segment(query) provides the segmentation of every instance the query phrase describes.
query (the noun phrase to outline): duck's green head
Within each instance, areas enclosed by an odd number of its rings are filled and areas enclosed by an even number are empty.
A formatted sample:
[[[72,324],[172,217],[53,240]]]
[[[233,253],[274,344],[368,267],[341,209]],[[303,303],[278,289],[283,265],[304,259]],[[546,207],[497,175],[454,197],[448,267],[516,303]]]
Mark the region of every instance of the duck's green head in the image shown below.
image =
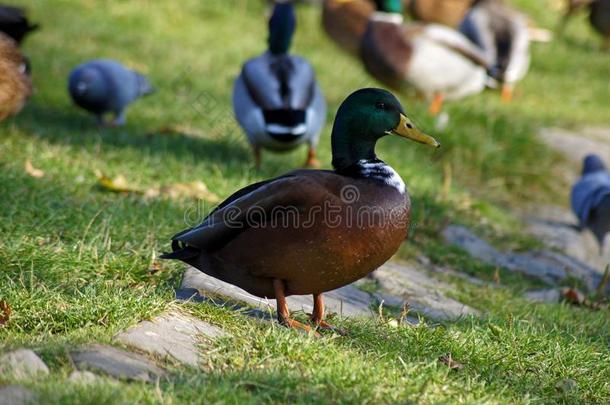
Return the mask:
[[[378,11],[390,13],[398,13],[402,14],[403,8],[402,0],[375,0]]]
[[[269,21],[269,39],[268,37],[269,51],[275,55],[279,55],[287,53],[290,48],[293,36],[296,26],[296,19],[294,10],[294,6],[291,1],[286,2],[279,2],[275,4],[272,15]]]
[[[372,159],[377,158],[374,151],[377,140],[387,135],[396,135],[435,147],[441,146],[434,138],[420,131],[406,115],[403,108],[397,98],[388,91],[375,88],[363,88],[349,95],[339,108],[335,119],[331,137],[333,158],[333,166],[339,171],[352,165],[363,159]]]

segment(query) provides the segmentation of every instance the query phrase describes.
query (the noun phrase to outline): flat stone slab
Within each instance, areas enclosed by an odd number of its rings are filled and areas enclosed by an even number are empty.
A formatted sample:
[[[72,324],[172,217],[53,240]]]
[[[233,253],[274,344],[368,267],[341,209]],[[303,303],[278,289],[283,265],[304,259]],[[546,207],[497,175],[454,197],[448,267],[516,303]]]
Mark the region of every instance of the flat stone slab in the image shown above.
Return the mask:
[[[248,304],[263,311],[269,311],[269,309],[276,309],[276,303],[274,299],[263,299],[252,295],[240,288],[209,276],[195,268],[189,267],[184,274],[181,289],[188,291],[196,290],[222,296]],[[351,284],[324,294],[325,305],[327,312],[334,312],[343,316],[368,316],[372,315],[371,306],[371,296]],[[313,309],[312,296],[291,296],[286,298],[290,311],[303,311],[311,313]]]
[[[77,368],[82,371],[84,370],[97,372],[101,372],[116,378],[137,381],[152,382],[165,375],[164,371],[143,356],[124,350],[109,346],[95,344],[73,352],[70,355]]]
[[[558,206],[549,206],[533,207],[523,218],[528,225],[528,229],[529,233],[544,242],[546,246],[558,251],[562,252],[566,255],[583,262],[594,269],[599,270],[600,274],[605,269],[605,265],[610,262],[610,239],[604,250],[605,254],[600,254],[600,250],[593,234],[587,230],[582,231],[577,228],[578,221],[571,211]]]
[[[31,391],[21,386],[17,385],[10,385],[12,386],[0,387],[0,405],[23,405],[33,403],[37,400],[37,395]]]
[[[453,287],[432,277],[421,267],[413,263],[405,264],[388,262],[372,273],[371,277],[378,282],[381,288],[379,297],[385,300],[391,305],[407,303],[412,310],[431,319],[439,321],[449,321],[470,315],[479,315],[478,311],[458,301],[444,295],[443,291],[450,291]],[[393,299],[388,300],[387,292]],[[396,302],[396,297],[401,298]]]
[[[45,375],[49,374],[49,370],[45,363],[41,360],[39,356],[31,350],[27,349],[19,349],[0,356],[0,375],[8,374],[12,374],[15,378],[20,379],[28,378],[37,375]]]
[[[83,370],[85,371],[75,370],[69,375],[68,379],[71,381],[83,384],[88,384],[96,382],[98,380],[98,376],[95,374],[89,371]]]
[[[524,294],[524,298],[530,301],[540,303],[559,303],[562,297],[562,293],[560,289],[554,288],[552,289],[542,289],[526,291]]]
[[[558,128],[545,128],[539,131],[539,138],[551,148],[560,152],[568,159],[580,165],[584,157],[588,154],[595,153],[601,156],[604,161],[610,161],[610,127],[590,127],[576,130],[570,130]]]
[[[448,243],[459,247],[466,251],[469,255],[485,263],[521,273],[540,280],[550,285],[555,285],[566,278],[571,277],[581,280],[590,291],[594,291],[598,286],[602,276],[597,270],[570,256],[547,250],[536,250],[523,253],[511,252],[501,252],[490,245],[467,228],[462,226],[450,225],[443,232],[444,239]]]
[[[189,315],[175,311],[158,316],[149,321],[143,321],[116,336],[115,340],[123,344],[160,357],[171,357],[179,362],[193,366],[197,366],[202,358],[197,346],[205,339],[213,340],[227,335],[222,329]]]
[[[324,294],[327,312],[334,312],[343,316],[372,316],[377,313],[371,309],[379,302],[383,300],[385,305],[401,306],[407,301],[411,309],[418,313],[436,320],[451,320],[469,314],[476,314],[477,311],[445,296],[438,289],[439,281],[428,276],[426,272],[418,268],[408,267],[393,263],[387,263],[369,276],[379,281],[381,290],[373,294],[366,293],[357,287],[358,282],[352,284]],[[256,297],[237,287],[211,277],[193,268],[188,268],[185,272],[181,288],[176,295],[184,298],[201,299],[197,292],[223,296],[235,300],[244,302],[262,311],[268,311],[277,307],[274,299],[263,299]],[[312,296],[289,296],[287,300],[290,311],[299,311],[312,312]],[[449,286],[445,285],[448,291]]]

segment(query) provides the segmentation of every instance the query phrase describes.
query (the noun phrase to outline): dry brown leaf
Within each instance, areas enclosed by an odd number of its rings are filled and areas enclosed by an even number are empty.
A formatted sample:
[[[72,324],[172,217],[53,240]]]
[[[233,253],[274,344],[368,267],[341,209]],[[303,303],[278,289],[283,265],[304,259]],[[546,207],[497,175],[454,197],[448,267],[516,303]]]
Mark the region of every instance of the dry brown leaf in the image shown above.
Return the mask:
[[[26,173],[32,177],[37,178],[41,178],[45,176],[45,172],[42,170],[34,167],[31,162],[30,160],[26,160],[24,165],[24,169]]]
[[[4,300],[0,300],[0,325],[4,325],[5,324],[9,321],[12,311],[10,305]]]
[[[575,289],[571,288],[565,288],[562,292],[562,294],[565,300],[566,301],[572,304],[579,305],[585,304],[584,303],[586,298],[584,294],[581,292]]]
[[[205,200],[211,203],[218,203],[222,200],[217,195],[210,191],[204,183],[200,181],[193,181],[195,182],[179,183],[150,188],[144,194],[146,197],[153,198],[161,196],[174,199],[185,198],[195,198]]]
[[[449,354],[439,357],[438,361],[443,364],[447,365],[451,370],[460,370],[465,366],[452,358],[451,354]]]
[[[164,270],[164,268],[161,262],[157,261],[153,261],[149,267],[148,272],[151,275],[155,274],[163,270]]]

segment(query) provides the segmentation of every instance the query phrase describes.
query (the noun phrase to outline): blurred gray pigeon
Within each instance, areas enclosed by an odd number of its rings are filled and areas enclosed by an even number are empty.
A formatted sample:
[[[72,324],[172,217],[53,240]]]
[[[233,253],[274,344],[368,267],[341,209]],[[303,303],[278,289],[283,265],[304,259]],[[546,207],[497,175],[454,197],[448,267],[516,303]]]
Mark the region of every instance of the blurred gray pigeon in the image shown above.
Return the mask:
[[[106,125],[125,125],[127,106],[140,97],[152,93],[153,89],[145,76],[124,66],[117,61],[101,59],[87,62],[76,67],[70,74],[68,82],[69,93],[76,104],[86,110],[96,115],[99,124]],[[116,118],[112,121],[105,124],[104,115],[112,112]]]
[[[604,236],[610,231],[610,173],[599,156],[595,155],[587,155],[584,160],[582,176],[572,189],[571,198],[572,207],[574,212],[578,218],[582,228],[589,228],[596,237],[601,249],[603,249]]]

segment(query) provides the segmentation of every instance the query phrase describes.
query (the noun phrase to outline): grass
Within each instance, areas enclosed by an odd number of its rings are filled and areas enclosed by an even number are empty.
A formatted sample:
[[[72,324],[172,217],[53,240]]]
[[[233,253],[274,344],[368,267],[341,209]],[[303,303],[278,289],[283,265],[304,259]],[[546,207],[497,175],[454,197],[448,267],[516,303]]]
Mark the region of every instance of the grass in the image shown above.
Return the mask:
[[[452,279],[458,299],[484,312],[482,319],[468,318],[449,324],[393,327],[383,319],[337,321],[352,332],[348,338],[313,339],[211,304],[176,304],[171,301],[183,267],[165,262],[160,272],[149,271],[159,252],[168,249],[168,237],[185,226],[185,214],[201,216],[213,206],[190,200],[152,199],[108,193],[97,186],[95,170],[111,176],[121,175],[140,187],[203,180],[211,190],[222,197],[247,184],[297,167],[304,158],[304,149],[284,155],[265,154],[262,172],[253,171],[249,148],[233,120],[230,104],[231,86],[243,60],[265,49],[264,2],[252,0],[160,1],[153,3],[139,0],[105,2],[33,0],[16,2],[27,6],[44,29],[29,38],[24,48],[32,60],[36,93],[20,116],[0,125],[0,295],[14,310],[8,325],[0,327],[0,352],[25,345],[39,351],[53,372],[47,379],[23,382],[51,403],[334,402],[357,403],[607,403],[610,397],[610,324],[607,313],[560,305],[532,305],[519,298],[523,289],[536,285],[523,277],[501,275],[505,288],[475,287]],[[534,44],[531,72],[521,84],[515,102],[504,106],[496,93],[488,93],[446,106],[452,120],[446,130],[435,133],[444,145],[438,152],[392,139],[382,140],[377,152],[406,179],[414,202],[414,233],[398,254],[405,260],[423,252],[437,262],[491,280],[495,271],[442,244],[439,232],[449,222],[468,224],[500,246],[523,249],[536,243],[522,233],[510,210],[523,204],[567,201],[567,185],[553,173],[567,163],[536,140],[535,131],[542,125],[574,126],[609,123],[607,73],[610,55],[598,53],[598,41],[581,16],[571,23],[564,38],[549,44]],[[87,342],[109,342],[117,331],[176,305],[230,331],[233,336],[209,347],[209,362],[201,369],[174,369],[170,380],[155,386],[109,381],[88,388],[66,381],[71,367],[67,350]],[[125,128],[99,131],[91,118],[72,106],[65,89],[67,72],[80,61],[101,56],[119,59],[149,75],[159,92],[132,105]],[[329,120],[321,140],[320,161],[330,162],[329,134],[333,115],[345,95],[357,88],[374,84],[358,63],[339,51],[320,30],[318,9],[301,5],[294,51],[311,60],[329,103]],[[554,1],[516,1],[542,27],[553,28],[559,15]],[[402,102],[421,127],[435,132],[423,101],[405,95]],[[453,372],[436,359],[449,353],[465,367]],[[46,174],[34,179],[23,170],[26,159]],[[439,191],[449,170],[453,185],[445,192]],[[0,376],[0,385],[12,382],[7,376]]]

